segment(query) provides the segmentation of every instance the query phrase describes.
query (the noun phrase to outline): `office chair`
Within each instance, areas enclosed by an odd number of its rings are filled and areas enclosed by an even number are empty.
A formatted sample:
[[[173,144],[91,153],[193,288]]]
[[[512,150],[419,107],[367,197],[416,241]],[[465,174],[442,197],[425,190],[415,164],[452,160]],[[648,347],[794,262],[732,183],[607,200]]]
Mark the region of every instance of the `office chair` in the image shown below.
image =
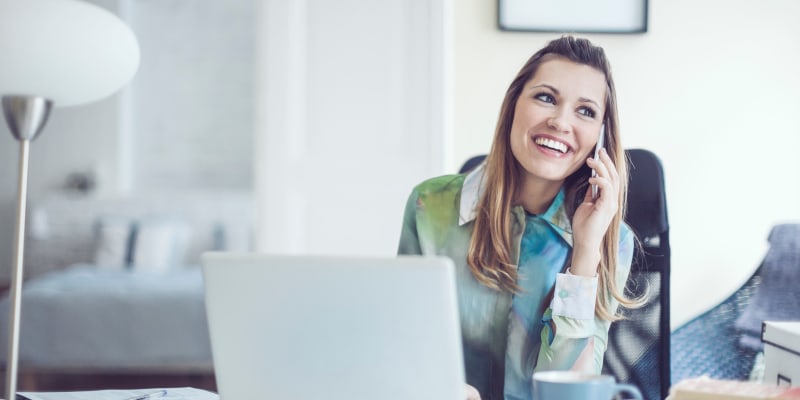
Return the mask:
[[[688,378],[704,375],[719,379],[748,380],[758,355],[763,349],[760,336],[762,320],[800,320],[800,292],[796,288],[800,286],[800,224],[779,224],[772,228],[768,237],[769,249],[760,265],[742,286],[719,304],[677,328],[672,334],[672,375],[675,382]]]
[[[670,257],[669,230],[662,164],[656,155],[649,151],[641,149],[630,149],[625,151],[629,162],[628,208],[625,221],[633,230],[642,245],[635,248],[633,263],[626,292],[628,296],[645,298],[643,306],[633,310],[623,310],[626,319],[613,323],[609,332],[608,345],[604,360],[603,373],[614,375],[617,381],[636,385],[647,400],[661,400],[667,396],[671,381],[670,372],[670,311],[669,307]],[[478,155],[467,160],[460,169],[459,173],[466,173],[484,161],[485,155]]]
[[[486,157],[486,155],[477,155],[470,158],[466,161],[462,165],[459,170],[459,174],[467,173],[482,163]]]
[[[670,257],[669,229],[662,163],[654,153],[642,149],[627,149],[626,153],[629,163],[628,207],[625,220],[635,233],[640,245],[635,248],[633,263],[626,292],[629,296],[646,299],[641,308],[622,311],[626,318],[611,325],[603,369],[604,373],[612,374],[620,381],[636,385],[647,400],[663,399],[667,396],[671,382],[670,357]]]

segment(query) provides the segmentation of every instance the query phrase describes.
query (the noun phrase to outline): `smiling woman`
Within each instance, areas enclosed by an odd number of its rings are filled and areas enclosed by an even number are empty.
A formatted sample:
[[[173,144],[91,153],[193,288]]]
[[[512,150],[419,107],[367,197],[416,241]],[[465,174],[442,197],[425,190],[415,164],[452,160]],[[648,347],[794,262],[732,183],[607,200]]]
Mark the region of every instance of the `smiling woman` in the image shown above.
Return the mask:
[[[528,60],[511,84],[504,98],[491,149],[485,163],[468,173],[432,178],[416,186],[408,199],[398,253],[451,256],[456,265],[467,383],[474,399],[476,390],[483,399],[531,399],[531,376],[535,370],[576,370],[600,373],[611,321],[617,320],[617,307],[637,304],[621,294],[630,270],[634,239],[631,230],[622,223],[627,187],[627,167],[619,136],[615,89],[604,51],[587,40],[566,36],[552,41]],[[596,161],[590,157],[602,133],[606,144]],[[590,184],[600,188],[596,200],[588,189]]]

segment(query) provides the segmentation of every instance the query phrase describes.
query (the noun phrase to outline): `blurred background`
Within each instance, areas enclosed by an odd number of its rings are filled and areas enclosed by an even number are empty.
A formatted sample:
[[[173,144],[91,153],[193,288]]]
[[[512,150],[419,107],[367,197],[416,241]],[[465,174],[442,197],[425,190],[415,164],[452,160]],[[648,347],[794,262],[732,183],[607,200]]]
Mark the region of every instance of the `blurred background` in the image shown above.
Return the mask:
[[[329,254],[394,254],[405,200],[414,184],[430,176],[455,172],[468,157],[488,151],[503,94],[516,72],[533,52],[560,34],[507,32],[497,28],[497,1],[478,0],[293,0],[92,0],[125,20],[138,36],[142,52],[141,68],[130,85],[120,93],[93,105],[55,109],[44,133],[32,146],[29,188],[31,205],[60,197],[122,198],[227,193],[253,198],[252,247],[258,251]],[[615,71],[624,146],[650,149],[662,158],[665,170],[672,243],[672,323],[674,327],[729,295],[753,272],[766,250],[766,237],[772,224],[800,220],[800,190],[794,174],[800,170],[800,135],[795,117],[800,105],[800,51],[795,44],[800,34],[800,4],[794,1],[650,0],[648,31],[642,34],[583,34],[606,49]],[[17,146],[3,124],[0,145],[0,282],[8,282],[13,234]],[[29,275],[45,274],[47,268],[26,264]],[[47,235],[44,222],[38,232],[34,223],[31,234]]]

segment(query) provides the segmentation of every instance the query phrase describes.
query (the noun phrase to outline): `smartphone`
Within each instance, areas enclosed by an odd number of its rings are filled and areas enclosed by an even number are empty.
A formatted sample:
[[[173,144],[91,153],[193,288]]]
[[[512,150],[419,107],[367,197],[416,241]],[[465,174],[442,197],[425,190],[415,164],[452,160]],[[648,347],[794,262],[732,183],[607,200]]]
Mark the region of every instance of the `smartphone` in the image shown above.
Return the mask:
[[[593,156],[594,160],[599,160],[599,153],[600,149],[604,147],[605,129],[605,124],[602,123],[600,133]],[[598,185],[592,184],[591,189],[592,200],[597,200],[599,193]],[[592,168],[592,177],[596,177],[596,171]]]

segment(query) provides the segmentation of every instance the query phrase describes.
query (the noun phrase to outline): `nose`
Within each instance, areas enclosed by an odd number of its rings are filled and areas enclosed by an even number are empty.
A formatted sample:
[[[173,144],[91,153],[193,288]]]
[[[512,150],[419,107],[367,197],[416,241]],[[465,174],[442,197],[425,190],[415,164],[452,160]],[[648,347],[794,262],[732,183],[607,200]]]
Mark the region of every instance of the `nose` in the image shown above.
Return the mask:
[[[567,132],[569,128],[567,117],[563,108],[560,108],[554,112],[547,121],[547,126],[559,132]]]

